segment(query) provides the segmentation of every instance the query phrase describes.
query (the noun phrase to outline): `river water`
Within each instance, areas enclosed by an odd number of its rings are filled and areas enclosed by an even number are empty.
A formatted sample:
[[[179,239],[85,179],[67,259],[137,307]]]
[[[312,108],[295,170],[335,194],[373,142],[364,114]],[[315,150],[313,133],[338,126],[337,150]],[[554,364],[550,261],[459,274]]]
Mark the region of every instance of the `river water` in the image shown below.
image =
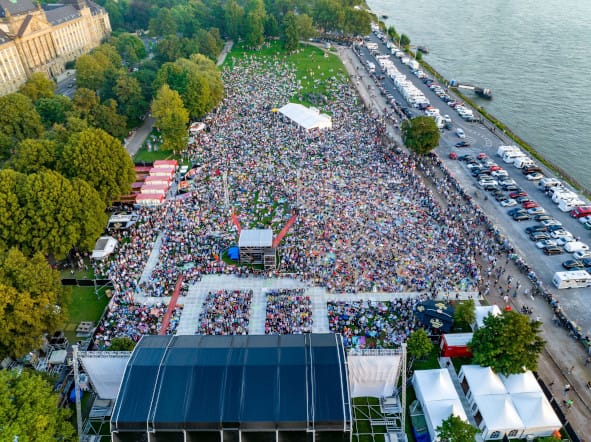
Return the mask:
[[[591,192],[591,0],[470,0],[443,2],[439,0],[367,0],[368,5],[377,16],[387,15],[387,19],[380,18],[387,24],[395,26],[397,32],[408,34],[412,44],[428,46],[430,53],[423,58],[445,77],[493,89],[493,100],[476,99],[484,108],[499,119],[552,163],[562,168]]]

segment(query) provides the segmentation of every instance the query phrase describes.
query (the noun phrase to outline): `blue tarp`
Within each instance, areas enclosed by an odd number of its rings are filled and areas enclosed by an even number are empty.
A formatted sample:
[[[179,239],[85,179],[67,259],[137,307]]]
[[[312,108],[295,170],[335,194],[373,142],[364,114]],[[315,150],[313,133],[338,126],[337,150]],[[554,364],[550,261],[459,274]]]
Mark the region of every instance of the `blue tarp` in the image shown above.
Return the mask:
[[[228,249],[228,255],[231,260],[235,261],[239,261],[239,249],[237,246],[233,246]]]
[[[209,336],[144,336],[135,349],[126,369],[111,421],[113,431],[144,431],[150,427],[156,431],[211,430],[238,428],[245,430],[304,430],[313,428],[318,431],[342,431],[351,420],[344,351],[340,334],[312,334],[308,335]]]

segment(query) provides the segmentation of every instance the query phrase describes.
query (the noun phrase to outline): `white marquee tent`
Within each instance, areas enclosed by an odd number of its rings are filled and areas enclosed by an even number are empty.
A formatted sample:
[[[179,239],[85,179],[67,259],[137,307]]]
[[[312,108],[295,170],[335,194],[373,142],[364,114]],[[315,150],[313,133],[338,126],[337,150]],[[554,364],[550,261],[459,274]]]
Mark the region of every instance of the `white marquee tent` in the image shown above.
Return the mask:
[[[125,369],[130,358],[132,352],[111,352],[105,351],[103,352],[82,352],[80,356],[80,360],[98,396],[102,399],[116,399],[118,394],[123,377]]]
[[[325,114],[321,114],[317,108],[308,108],[300,104],[292,103],[288,103],[279,109],[279,112],[300,126],[307,130],[316,129],[328,129],[332,128],[332,120],[330,116]]]
[[[462,405],[449,373],[447,369],[435,369],[431,370],[419,370],[415,371],[412,381],[416,395],[422,406],[431,440],[437,440],[437,435],[436,428],[452,414],[467,422],[468,419]]]
[[[542,437],[550,435],[562,426],[535,377],[531,371],[507,376],[497,375],[488,367],[482,367],[474,365],[463,365],[460,371],[460,380],[467,383],[469,387],[468,398],[472,405],[477,405],[473,410],[475,414],[480,413],[482,420],[479,427],[483,431],[482,435],[484,439],[501,439],[506,435],[510,438],[523,438],[529,435],[536,437]]]
[[[562,425],[547,399],[541,391],[537,393],[521,393],[511,396],[514,405],[525,427],[525,431],[524,435],[532,434],[538,437],[550,436],[555,430],[560,429]]]
[[[401,355],[382,355],[378,356],[366,355],[359,356],[349,355],[347,361],[349,376],[351,397],[388,397],[393,395],[398,379],[398,375]]]
[[[496,304],[491,306],[475,306],[475,313],[476,317],[475,324],[476,328],[481,328],[484,324],[484,319],[490,314],[494,316],[501,315],[501,310]]]

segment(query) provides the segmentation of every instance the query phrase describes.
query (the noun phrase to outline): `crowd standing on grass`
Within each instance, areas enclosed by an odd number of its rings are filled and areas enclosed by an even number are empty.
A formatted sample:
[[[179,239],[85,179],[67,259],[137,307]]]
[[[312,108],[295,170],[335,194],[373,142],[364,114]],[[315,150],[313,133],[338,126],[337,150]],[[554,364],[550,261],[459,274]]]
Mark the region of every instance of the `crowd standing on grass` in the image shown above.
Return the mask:
[[[310,296],[304,296],[304,289],[277,289],[267,292],[266,299],[265,334],[295,334],[310,333],[312,330],[312,304]]]
[[[115,295],[132,302],[136,296],[169,296],[181,274],[189,284],[208,274],[234,274],[245,276],[254,273],[274,277],[288,275],[337,293],[386,292],[420,292],[441,296],[457,290],[487,290],[480,266],[481,259],[494,268],[500,248],[498,235],[478,208],[440,161],[394,152],[382,142],[383,125],[364,110],[348,79],[341,74],[323,75],[311,72],[306,81],[322,84],[327,92],[325,111],[332,115],[333,129],[307,132],[285,119],[276,110],[294,97],[300,98],[300,85],[294,66],[277,57],[246,56],[240,60],[232,60],[233,68],[224,70],[225,99],[208,122],[208,130],[197,136],[184,154],[199,167],[191,192],[182,199],[169,199],[159,208],[141,209],[139,222],[127,231],[119,233],[120,249],[114,257],[97,265],[97,273],[113,280]],[[233,212],[243,228],[273,228],[275,235],[293,213],[298,213],[296,222],[279,247],[279,266],[272,271],[229,265],[223,259],[224,250],[238,241],[237,227],[232,222]],[[159,243],[158,261],[142,279],[142,274],[153,247]],[[434,195],[419,174],[433,176],[439,195]],[[230,332],[229,328],[218,324],[219,332]],[[201,321],[198,328],[213,332]],[[248,329],[240,324],[240,333]]]

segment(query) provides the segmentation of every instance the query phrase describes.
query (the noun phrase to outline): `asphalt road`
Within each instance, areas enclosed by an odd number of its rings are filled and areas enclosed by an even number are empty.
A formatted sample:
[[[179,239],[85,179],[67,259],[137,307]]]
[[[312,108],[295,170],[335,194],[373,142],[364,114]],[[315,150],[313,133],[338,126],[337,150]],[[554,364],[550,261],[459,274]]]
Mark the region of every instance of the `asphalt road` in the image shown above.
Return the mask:
[[[75,86],[76,76],[74,73],[73,75],[69,76],[62,80],[57,82],[56,94],[63,95],[72,98],[74,94],[75,90]]]
[[[389,57],[398,70],[423,92],[433,107],[439,109],[441,115],[450,115],[452,122],[452,130],[442,130],[440,143],[436,151],[466,190],[473,190],[478,202],[519,253],[534,270],[545,286],[555,294],[567,316],[582,328],[583,334],[591,335],[591,310],[588,299],[591,295],[591,288],[579,289],[556,289],[551,282],[555,272],[564,270],[561,265],[563,261],[574,258],[569,254],[547,256],[530,240],[524,229],[537,223],[533,221],[514,222],[506,213],[509,209],[504,208],[491,197],[485,200],[486,192],[478,188],[476,179],[471,176],[463,163],[449,158],[450,153],[478,155],[481,151],[506,170],[522,189],[526,191],[529,197],[539,203],[549,214],[557,219],[576,237],[580,237],[582,242],[591,243],[590,232],[568,214],[560,211],[556,205],[542,192],[537,189],[538,181],[529,181],[514,165],[506,164],[496,154],[499,145],[516,144],[498,130],[491,131],[491,123],[467,122],[461,118],[457,112],[443,101],[404,65],[394,56]],[[398,104],[411,108],[387,76],[381,83],[385,90],[393,96]],[[376,75],[383,75],[376,60],[365,46],[360,49],[362,61],[372,61],[376,66]],[[455,133],[456,128],[462,128],[466,135],[465,140],[471,143],[470,148],[455,148],[455,144],[461,139]],[[380,54],[389,54],[389,49],[373,34],[370,40],[379,44]],[[554,176],[548,169],[541,165],[544,176]],[[416,115],[424,115],[419,109],[412,109]],[[479,113],[475,110],[475,117],[480,118]],[[448,90],[449,95],[454,96],[453,92]]]

